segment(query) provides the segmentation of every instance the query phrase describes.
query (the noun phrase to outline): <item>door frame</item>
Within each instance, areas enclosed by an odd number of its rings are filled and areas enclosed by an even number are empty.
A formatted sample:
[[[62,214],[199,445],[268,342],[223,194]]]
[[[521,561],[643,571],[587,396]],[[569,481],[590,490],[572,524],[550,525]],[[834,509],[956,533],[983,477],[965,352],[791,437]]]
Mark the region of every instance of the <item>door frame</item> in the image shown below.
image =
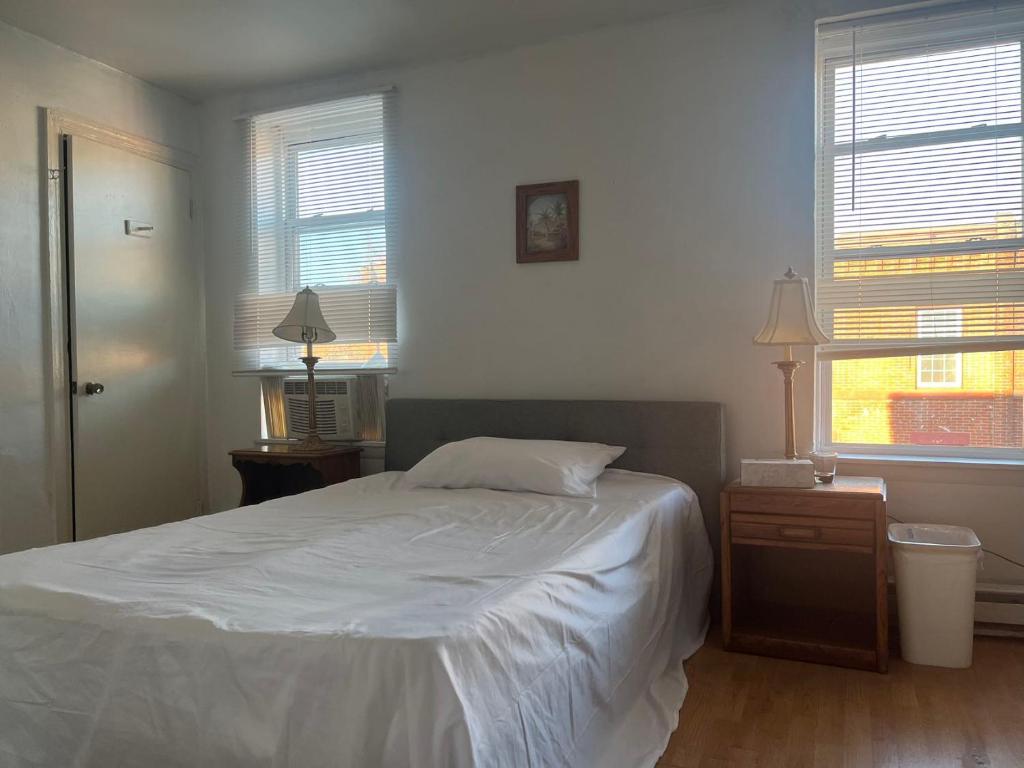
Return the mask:
[[[49,449],[50,509],[54,541],[62,543],[74,540],[70,368],[69,304],[67,259],[73,258],[73,244],[65,227],[73,213],[67,209],[72,180],[64,163],[62,145],[64,136],[76,136],[127,151],[188,172],[192,210],[190,246],[197,259],[197,283],[200,333],[199,366],[199,384],[202,389],[198,451],[200,472],[198,487],[203,510],[208,509],[205,425],[206,417],[205,272],[201,255],[197,212],[199,208],[196,175],[198,157],[189,151],[165,145],[60,109],[43,108],[42,118],[45,135],[43,179],[46,189],[47,211],[43,235],[46,275],[45,318],[49,348],[44,376],[44,399]]]

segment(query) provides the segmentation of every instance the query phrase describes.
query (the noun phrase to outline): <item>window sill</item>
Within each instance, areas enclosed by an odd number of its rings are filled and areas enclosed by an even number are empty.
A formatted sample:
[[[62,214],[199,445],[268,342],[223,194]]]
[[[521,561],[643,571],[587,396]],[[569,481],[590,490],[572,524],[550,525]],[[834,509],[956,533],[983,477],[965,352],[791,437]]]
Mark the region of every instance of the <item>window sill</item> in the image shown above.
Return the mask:
[[[989,470],[1024,470],[1024,460],[993,458],[973,458],[930,456],[866,454],[848,453],[840,453],[838,460],[840,465],[858,464],[863,465],[920,467],[940,469],[945,468]]]
[[[325,442],[339,446],[352,446],[364,448],[382,448],[387,444],[383,441],[369,440],[341,440],[325,439]],[[297,440],[291,440],[283,438],[261,438],[253,442],[257,445],[294,444],[298,442]]]

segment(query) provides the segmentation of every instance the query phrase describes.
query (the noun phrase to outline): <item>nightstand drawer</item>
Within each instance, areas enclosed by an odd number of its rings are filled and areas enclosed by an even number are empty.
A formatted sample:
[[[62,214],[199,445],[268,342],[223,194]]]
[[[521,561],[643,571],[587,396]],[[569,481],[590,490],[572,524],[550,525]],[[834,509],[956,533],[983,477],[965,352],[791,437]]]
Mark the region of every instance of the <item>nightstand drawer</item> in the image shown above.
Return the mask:
[[[731,518],[734,523],[745,523],[762,524],[774,526],[814,526],[837,529],[849,529],[866,532],[870,534],[874,532],[874,521],[865,519],[818,517],[803,515],[773,514],[742,512],[733,512]]]
[[[825,517],[858,518],[870,521],[874,519],[876,508],[874,501],[865,501],[842,498],[816,498],[810,495],[731,492],[730,506],[733,511],[758,512],[780,514],[815,515]]]
[[[769,516],[763,516],[767,521],[752,522],[740,520],[741,514],[733,517],[731,528],[733,542],[748,540],[760,540],[801,544],[836,545],[863,547],[865,551],[871,551],[874,544],[874,533],[871,524],[866,528],[837,527],[834,520],[805,517],[782,522]],[[861,521],[842,521],[855,523]]]

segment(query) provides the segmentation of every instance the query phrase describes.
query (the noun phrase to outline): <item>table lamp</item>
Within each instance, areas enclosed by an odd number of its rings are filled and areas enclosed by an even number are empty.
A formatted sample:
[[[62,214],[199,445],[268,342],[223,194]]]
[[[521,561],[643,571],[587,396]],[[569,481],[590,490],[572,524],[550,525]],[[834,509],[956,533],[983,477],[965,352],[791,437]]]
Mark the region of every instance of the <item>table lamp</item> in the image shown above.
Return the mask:
[[[315,383],[314,380],[314,366],[320,359],[313,356],[312,347],[313,343],[329,343],[335,339],[336,335],[327,324],[320,309],[318,295],[307,286],[296,295],[295,301],[291,309],[279,325],[273,329],[273,335],[287,341],[306,344],[306,356],[300,358],[307,368],[308,383],[307,388],[309,405],[308,430],[306,437],[298,447],[304,450],[329,450],[332,446],[320,439],[317,429]]]
[[[796,458],[796,440],[793,379],[796,370],[803,365],[803,361],[793,360],[791,345],[819,345],[829,341],[816,321],[807,280],[801,277],[789,267],[783,279],[775,280],[768,318],[762,330],[754,339],[754,344],[784,346],[784,360],[772,362],[781,372],[784,379],[785,458],[791,460]]]

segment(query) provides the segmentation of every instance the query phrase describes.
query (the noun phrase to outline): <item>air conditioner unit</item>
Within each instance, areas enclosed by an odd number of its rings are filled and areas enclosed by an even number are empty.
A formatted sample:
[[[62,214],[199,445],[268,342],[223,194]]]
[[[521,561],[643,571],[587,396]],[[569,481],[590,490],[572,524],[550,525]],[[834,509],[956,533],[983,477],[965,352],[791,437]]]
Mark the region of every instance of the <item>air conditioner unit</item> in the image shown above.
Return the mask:
[[[354,377],[317,377],[315,383],[316,398],[317,430],[320,437],[325,440],[355,440],[355,431],[353,410],[354,388]],[[308,383],[306,378],[285,378],[283,383],[287,433],[288,438],[304,438],[309,432],[309,418]]]

